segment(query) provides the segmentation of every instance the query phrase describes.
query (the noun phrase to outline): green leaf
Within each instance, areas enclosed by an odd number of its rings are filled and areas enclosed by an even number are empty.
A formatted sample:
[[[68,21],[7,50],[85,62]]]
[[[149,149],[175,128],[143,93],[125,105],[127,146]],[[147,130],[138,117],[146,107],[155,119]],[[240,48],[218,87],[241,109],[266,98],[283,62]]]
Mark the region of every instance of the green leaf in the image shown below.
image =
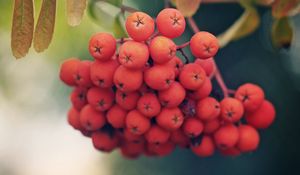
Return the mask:
[[[273,45],[278,48],[283,48],[281,47],[287,48],[290,46],[293,38],[293,29],[291,25],[290,21],[288,17],[283,17],[285,18],[275,19],[272,26],[272,31],[271,33]]]
[[[34,15],[33,4],[33,0],[15,0],[14,6],[13,17],[12,27],[11,38],[11,46],[13,55],[18,59],[19,58],[23,57],[27,54],[32,42],[34,26]]]
[[[276,18],[280,18],[288,16],[293,16],[299,13],[300,9],[300,0],[275,0],[275,1],[272,6],[272,15]]]
[[[125,25],[123,24],[125,24],[124,17],[122,14],[118,14],[120,15],[117,15],[114,21],[113,28],[114,34],[116,38],[128,37],[126,36],[128,36],[125,29]]]
[[[257,11],[253,8],[248,8],[250,9],[246,9],[245,11],[235,23],[223,33],[222,34],[218,36],[220,47],[223,47],[227,45],[230,41],[237,40],[244,37],[249,35],[253,32],[258,28],[260,22],[260,18]]]
[[[197,11],[200,5],[201,1],[202,0],[177,0],[175,1],[177,9],[186,17],[190,17],[194,15]]]
[[[37,24],[36,25],[33,42],[34,42],[34,47],[37,52],[41,52],[46,49],[47,49],[52,39],[53,34],[54,30],[55,23],[56,5],[56,0],[43,0]]]
[[[67,16],[67,20],[69,25],[72,26],[76,26],[80,24],[86,8],[87,0],[67,0],[66,2]]]
[[[92,19],[98,24],[105,29],[109,30],[113,30],[115,21],[115,19],[121,11],[121,9],[106,1],[93,0],[89,2],[88,8],[88,12]]]

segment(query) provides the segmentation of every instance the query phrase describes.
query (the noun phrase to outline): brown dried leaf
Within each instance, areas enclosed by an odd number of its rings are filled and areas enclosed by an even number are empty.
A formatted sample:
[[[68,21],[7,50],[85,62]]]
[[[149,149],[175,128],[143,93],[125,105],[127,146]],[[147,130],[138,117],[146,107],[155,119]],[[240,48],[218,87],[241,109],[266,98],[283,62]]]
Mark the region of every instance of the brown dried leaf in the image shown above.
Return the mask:
[[[202,0],[176,0],[176,6],[179,11],[186,17],[190,17],[194,15],[197,11],[200,5],[201,1]]]
[[[283,17],[285,18],[275,19],[275,20],[272,26],[272,31],[271,33],[273,45],[278,48],[283,48],[281,47],[289,48],[289,47],[291,44],[293,37],[293,30],[292,26],[288,17]]]
[[[32,42],[34,26],[34,21],[33,0],[15,0],[14,6],[13,17],[12,27],[11,38],[11,46],[13,55],[18,59],[19,58],[23,57],[27,54]]]
[[[288,16],[293,16],[299,13],[300,7],[300,0],[275,0],[275,1],[272,5],[272,15],[276,18],[280,18]]]
[[[76,26],[80,24],[86,8],[87,4],[87,0],[67,0],[67,16],[68,24],[71,26]]]
[[[37,52],[41,52],[46,49],[47,49],[52,39],[53,34],[54,30],[55,23],[56,5],[56,0],[43,0],[43,1],[37,24],[36,25],[33,43],[34,41],[34,47]]]

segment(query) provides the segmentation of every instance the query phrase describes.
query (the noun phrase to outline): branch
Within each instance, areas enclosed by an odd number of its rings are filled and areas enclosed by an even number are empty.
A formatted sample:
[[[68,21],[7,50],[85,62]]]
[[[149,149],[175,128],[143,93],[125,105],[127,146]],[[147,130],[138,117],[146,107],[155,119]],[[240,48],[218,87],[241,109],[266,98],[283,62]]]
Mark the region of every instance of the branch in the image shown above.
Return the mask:
[[[121,11],[125,11],[131,13],[137,12],[138,10],[134,8],[127,6],[123,5],[119,8],[121,8]]]
[[[190,43],[189,41],[187,42],[177,46],[177,50],[187,47]]]
[[[188,64],[189,62],[188,56],[187,56],[183,50],[183,48],[178,48],[177,51],[179,51],[185,59],[185,64]]]

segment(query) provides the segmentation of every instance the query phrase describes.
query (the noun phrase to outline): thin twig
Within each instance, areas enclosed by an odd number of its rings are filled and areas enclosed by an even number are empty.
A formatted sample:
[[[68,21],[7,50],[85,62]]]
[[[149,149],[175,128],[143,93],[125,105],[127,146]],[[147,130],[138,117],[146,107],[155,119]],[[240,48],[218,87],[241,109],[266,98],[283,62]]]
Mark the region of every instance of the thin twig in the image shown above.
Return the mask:
[[[188,42],[190,41],[186,42],[182,44],[177,46],[177,50],[180,49],[187,47],[190,43]]]
[[[138,10],[134,8],[128,6],[122,5],[121,7],[121,11],[125,11],[131,13],[137,12]]]
[[[183,48],[180,48],[176,50],[179,51],[181,54],[185,59],[185,64],[188,64],[189,62],[188,56],[187,56],[183,50]]]

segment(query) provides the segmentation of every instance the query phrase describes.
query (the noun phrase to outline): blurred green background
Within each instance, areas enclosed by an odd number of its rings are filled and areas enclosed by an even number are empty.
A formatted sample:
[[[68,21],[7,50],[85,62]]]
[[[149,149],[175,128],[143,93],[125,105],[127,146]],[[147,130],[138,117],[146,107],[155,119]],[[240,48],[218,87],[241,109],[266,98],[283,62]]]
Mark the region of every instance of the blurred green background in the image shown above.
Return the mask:
[[[67,125],[66,118],[66,113],[70,105],[68,95],[71,89],[62,84],[58,78],[59,65],[64,59],[74,56],[83,59],[91,59],[88,53],[87,48],[89,38],[94,32],[104,31],[104,29],[95,24],[86,13],[81,24],[77,27],[68,27],[66,20],[64,1],[58,1],[57,21],[53,40],[48,50],[40,54],[35,53],[32,48],[25,58],[17,60],[12,56],[10,48],[10,31],[13,5],[13,1],[0,1],[0,37],[1,41],[0,50],[0,175],[68,175],[97,174],[102,175],[126,174],[130,175],[171,174],[235,174],[239,175],[262,174],[300,174],[297,166],[300,161],[300,126],[299,108],[300,90],[300,16],[295,16],[292,20],[293,24],[296,29],[291,47],[287,50],[273,49],[270,40],[270,29],[272,21],[270,10],[261,7],[259,11],[262,17],[262,23],[259,29],[253,34],[243,39],[231,43],[219,52],[216,57],[216,61],[222,73],[227,84],[231,88],[237,88],[241,83],[252,82],[261,85],[265,90],[267,98],[273,102],[277,110],[276,122],[268,129],[261,132],[261,141],[259,149],[252,153],[233,158],[224,157],[218,154],[210,158],[200,158],[185,150],[177,150],[170,156],[163,158],[150,158],[142,157],[137,160],[124,160],[116,150],[113,154],[105,154],[95,151],[90,141]],[[207,30],[217,35],[227,29],[244,10],[237,4],[206,4],[201,6],[195,18],[201,30]],[[158,0],[147,1],[135,0],[124,0],[125,4],[142,10],[154,16],[163,8],[163,2]],[[188,27],[183,37],[176,39],[176,43],[184,43],[193,34]],[[37,0],[35,8],[39,9],[41,2]],[[215,84],[215,91],[220,91]]]

